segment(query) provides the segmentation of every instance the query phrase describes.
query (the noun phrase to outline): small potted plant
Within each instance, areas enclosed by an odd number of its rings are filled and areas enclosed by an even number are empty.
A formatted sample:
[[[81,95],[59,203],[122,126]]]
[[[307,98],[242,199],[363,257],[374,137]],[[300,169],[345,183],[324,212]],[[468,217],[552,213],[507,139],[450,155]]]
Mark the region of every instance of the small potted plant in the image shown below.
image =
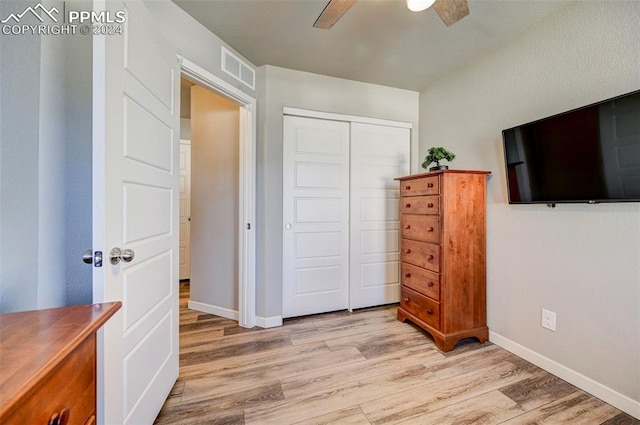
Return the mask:
[[[422,164],[422,168],[426,169],[430,164],[435,163],[437,166],[429,168],[429,171],[444,170],[450,168],[446,165],[440,165],[440,161],[444,160],[451,161],[455,158],[455,154],[449,151],[442,147],[433,147],[430,148],[426,157]]]

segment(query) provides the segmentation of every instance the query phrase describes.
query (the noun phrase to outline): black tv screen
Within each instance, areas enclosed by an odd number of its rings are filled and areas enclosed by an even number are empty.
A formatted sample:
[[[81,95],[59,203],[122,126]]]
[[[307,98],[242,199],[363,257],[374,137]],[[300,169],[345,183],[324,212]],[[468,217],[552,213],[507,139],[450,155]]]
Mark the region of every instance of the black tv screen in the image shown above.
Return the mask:
[[[640,90],[628,94],[529,123],[503,130],[503,136],[509,203],[544,203],[548,204],[582,202],[586,203],[640,201]]]

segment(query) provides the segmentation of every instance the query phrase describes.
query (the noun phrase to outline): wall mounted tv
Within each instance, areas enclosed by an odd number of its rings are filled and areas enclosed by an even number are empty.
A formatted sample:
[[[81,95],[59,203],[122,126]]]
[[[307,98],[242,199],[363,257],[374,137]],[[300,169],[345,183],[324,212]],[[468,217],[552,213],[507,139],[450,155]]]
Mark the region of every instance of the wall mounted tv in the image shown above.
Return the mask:
[[[510,204],[546,203],[553,207],[557,203],[640,202],[640,91],[627,94],[526,124],[503,130],[503,139],[509,199]]]

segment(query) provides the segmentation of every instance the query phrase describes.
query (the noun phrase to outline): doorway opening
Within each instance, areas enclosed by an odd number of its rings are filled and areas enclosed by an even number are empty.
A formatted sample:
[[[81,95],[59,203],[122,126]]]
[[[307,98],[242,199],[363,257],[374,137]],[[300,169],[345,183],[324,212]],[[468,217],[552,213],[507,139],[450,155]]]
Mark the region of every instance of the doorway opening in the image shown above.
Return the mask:
[[[180,57],[182,76],[182,90],[188,89],[190,112],[180,113],[190,117],[181,119],[181,143],[183,152],[191,151],[190,183],[191,209],[186,204],[181,210],[181,241],[189,235],[191,242],[185,240],[184,245],[189,247],[190,266],[187,270],[187,261],[179,261],[183,267],[180,279],[189,279],[190,289],[189,308],[236,320],[240,326],[250,328],[255,326],[255,122],[255,100],[204,69]],[[185,96],[181,96],[181,104],[186,102]]]

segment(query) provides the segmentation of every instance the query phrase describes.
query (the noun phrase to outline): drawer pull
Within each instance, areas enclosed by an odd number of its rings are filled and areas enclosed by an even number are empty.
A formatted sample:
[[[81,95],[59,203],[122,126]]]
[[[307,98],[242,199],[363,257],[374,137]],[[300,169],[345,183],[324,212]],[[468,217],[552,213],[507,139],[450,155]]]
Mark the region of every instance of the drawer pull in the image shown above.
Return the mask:
[[[405,277],[408,278],[412,277],[411,276],[411,273],[405,273]]]
[[[403,302],[407,303],[411,300],[407,297],[404,297],[403,300]]]
[[[411,253],[411,249],[406,249],[405,252],[406,254],[410,254]]]
[[[434,259],[434,255],[433,254],[429,254],[431,255],[428,255],[427,260],[432,260]]]
[[[411,228],[412,227],[408,224],[406,225],[405,226],[406,231],[407,230]]]
[[[428,287],[433,287],[434,286],[434,282],[428,282],[428,286],[427,284]]]
[[[427,231],[429,232],[433,232],[434,231],[434,227],[430,226]]]
[[[431,309],[427,309],[426,312],[428,315],[432,315],[433,314],[433,310]]]
[[[409,203],[405,204],[406,209],[407,208],[410,208],[412,206],[410,205],[412,204]]]
[[[410,185],[406,185],[405,188],[405,190],[410,190],[411,188],[411,186]]]
[[[52,414],[49,420],[49,425],[67,425],[69,420],[70,413],[70,409],[68,406],[59,412]]]
[[[434,204],[433,203],[429,203],[428,206],[428,208],[433,208],[434,206]]]
[[[433,188],[434,186],[434,184],[432,183],[428,183],[427,186],[429,188]]]

